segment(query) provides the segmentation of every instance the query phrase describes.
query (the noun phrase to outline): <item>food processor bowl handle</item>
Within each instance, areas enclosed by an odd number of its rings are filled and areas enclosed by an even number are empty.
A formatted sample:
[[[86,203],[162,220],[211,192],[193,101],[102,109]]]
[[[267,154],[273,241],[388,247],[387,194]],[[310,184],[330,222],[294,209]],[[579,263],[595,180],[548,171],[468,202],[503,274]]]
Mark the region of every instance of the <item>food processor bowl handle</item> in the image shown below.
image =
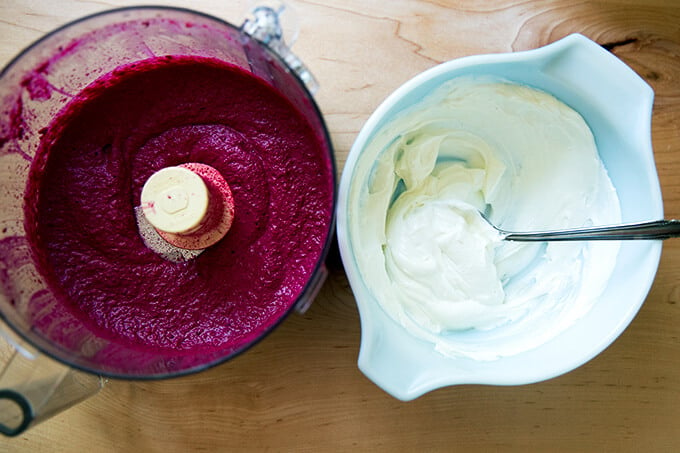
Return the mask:
[[[297,24],[297,17],[291,7],[281,0],[271,0],[269,1],[255,1],[241,27],[242,31],[256,40],[267,46],[279,55],[290,69],[305,85],[311,94],[315,94],[319,87],[317,80],[302,62],[290,49],[296,38],[299,28]],[[284,32],[282,25],[282,15],[286,22],[290,31]],[[289,36],[287,45],[284,34]]]
[[[78,403],[97,393],[105,385],[102,378],[66,366],[38,352],[12,332],[4,323],[0,320],[0,338],[3,343],[0,348],[3,357],[9,354],[9,359],[0,371],[0,433],[6,436],[17,436],[29,428]]]

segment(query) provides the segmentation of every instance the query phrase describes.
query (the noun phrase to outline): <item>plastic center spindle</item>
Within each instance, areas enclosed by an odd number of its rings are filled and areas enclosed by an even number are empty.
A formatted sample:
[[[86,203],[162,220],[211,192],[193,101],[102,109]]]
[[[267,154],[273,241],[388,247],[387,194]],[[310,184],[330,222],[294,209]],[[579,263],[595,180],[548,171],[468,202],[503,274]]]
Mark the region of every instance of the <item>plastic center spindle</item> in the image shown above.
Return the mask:
[[[176,247],[191,250],[204,249],[216,243],[226,235],[232,224],[234,213],[234,203],[230,188],[220,173],[212,167],[198,163],[189,163],[178,166],[164,168],[155,173],[146,181],[141,194],[141,206],[145,217],[164,240]]]

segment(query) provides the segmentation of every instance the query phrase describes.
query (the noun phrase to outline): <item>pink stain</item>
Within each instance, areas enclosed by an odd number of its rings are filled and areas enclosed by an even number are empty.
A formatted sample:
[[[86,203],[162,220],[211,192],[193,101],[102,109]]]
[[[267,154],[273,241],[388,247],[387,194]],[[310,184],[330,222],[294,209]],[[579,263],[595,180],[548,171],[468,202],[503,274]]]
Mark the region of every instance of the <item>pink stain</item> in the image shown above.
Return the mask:
[[[155,204],[153,201],[148,201],[150,202],[145,202],[141,204],[142,209],[148,211],[149,211],[154,214],[156,213]]]
[[[33,159],[22,148],[20,141],[22,141],[28,127],[25,120],[23,102],[19,95],[14,102],[4,111],[4,117],[0,122],[0,155],[13,153],[21,155],[24,159],[30,162]]]

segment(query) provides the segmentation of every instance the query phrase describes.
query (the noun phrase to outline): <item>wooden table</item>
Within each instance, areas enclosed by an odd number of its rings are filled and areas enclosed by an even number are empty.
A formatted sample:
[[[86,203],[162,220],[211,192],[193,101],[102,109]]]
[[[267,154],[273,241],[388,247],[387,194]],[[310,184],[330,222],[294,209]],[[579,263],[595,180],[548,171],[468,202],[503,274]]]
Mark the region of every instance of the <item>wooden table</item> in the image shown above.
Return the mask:
[[[638,316],[620,338],[598,357],[573,372],[545,382],[518,387],[460,386],[441,389],[406,404],[390,397],[361,374],[356,365],[360,335],[358,311],[336,253],[328,260],[332,275],[308,313],[289,317],[271,336],[244,355],[211,370],[187,377],[153,382],[110,381],[98,395],[12,440],[0,439],[0,451],[148,452],[196,451],[479,451],[680,451],[680,241],[666,241],[657,279]],[[680,218],[680,5],[673,0],[541,1],[474,1],[302,0],[294,2],[302,26],[296,49],[323,86],[316,97],[330,127],[340,172],[352,142],[367,117],[390,92],[414,75],[438,63],[464,55],[535,48],[577,31],[608,47],[649,82],[656,92],[653,121],[653,142],[668,218]],[[1,0],[0,5],[0,64],[4,65],[19,50],[53,28],[83,15],[137,2],[125,0]],[[240,24],[247,3],[218,0],[145,0],[146,4],[166,4],[195,8]]]

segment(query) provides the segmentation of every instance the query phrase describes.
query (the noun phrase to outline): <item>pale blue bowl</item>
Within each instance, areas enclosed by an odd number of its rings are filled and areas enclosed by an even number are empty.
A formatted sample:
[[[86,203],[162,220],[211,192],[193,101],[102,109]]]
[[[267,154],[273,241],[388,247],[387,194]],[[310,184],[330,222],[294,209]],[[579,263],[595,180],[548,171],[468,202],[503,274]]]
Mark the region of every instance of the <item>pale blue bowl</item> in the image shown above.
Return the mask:
[[[355,168],[362,157],[362,151],[375,132],[402,110],[414,104],[444,82],[462,75],[490,75],[537,88],[552,94],[581,114],[592,130],[601,156],[619,196],[623,222],[663,219],[663,203],[651,143],[651,119],[654,91],[634,71],[605,49],[581,35],[575,34],[539,49],[513,53],[470,56],[443,63],[411,79],[390,95],[372,115],[359,134],[350,152],[344,168],[339,190],[337,231],[342,260],[359,309],[362,334],[358,365],[362,372],[385,391],[402,400],[410,400],[439,387],[460,384],[520,385],[545,380],[572,370],[591,359],[611,344],[631,322],[648,294],[657,270],[661,252],[662,241],[629,241],[623,243],[612,277],[606,289],[590,311],[575,324],[550,341],[526,352],[492,361],[445,357],[434,350],[433,345],[410,335],[387,315],[366,287],[355,260],[354,248],[348,230],[349,194]]]

